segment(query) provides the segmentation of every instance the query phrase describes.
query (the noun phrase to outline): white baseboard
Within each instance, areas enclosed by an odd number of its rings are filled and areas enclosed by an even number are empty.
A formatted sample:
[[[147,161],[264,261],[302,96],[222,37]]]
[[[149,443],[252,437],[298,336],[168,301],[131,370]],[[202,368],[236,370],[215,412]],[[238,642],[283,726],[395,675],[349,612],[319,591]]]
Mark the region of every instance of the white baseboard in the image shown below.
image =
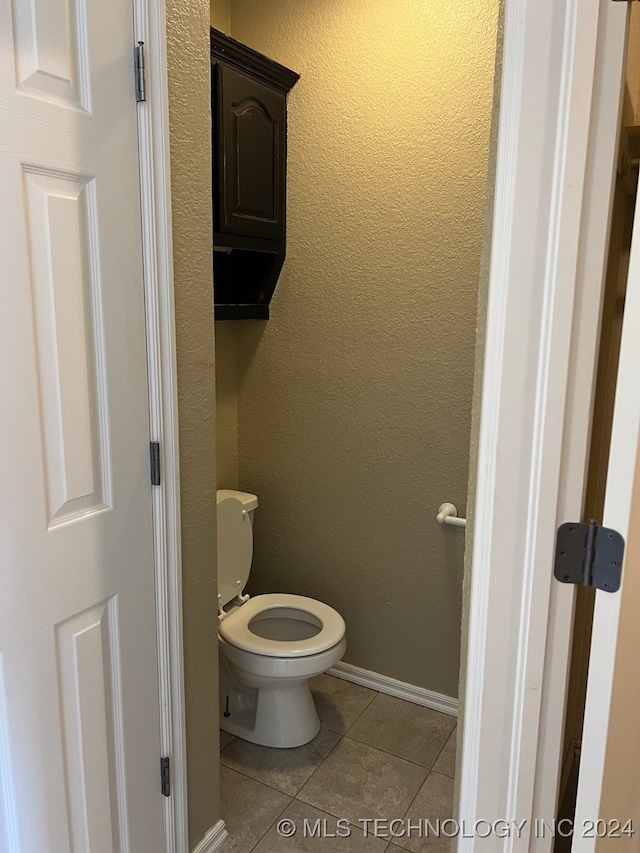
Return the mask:
[[[328,674],[413,703],[439,711],[452,716],[458,716],[458,699],[415,686],[341,661],[328,670]]]
[[[192,853],[215,853],[221,849],[229,834],[225,828],[225,824],[223,820],[219,820],[214,826],[207,831],[205,835],[192,851]]]

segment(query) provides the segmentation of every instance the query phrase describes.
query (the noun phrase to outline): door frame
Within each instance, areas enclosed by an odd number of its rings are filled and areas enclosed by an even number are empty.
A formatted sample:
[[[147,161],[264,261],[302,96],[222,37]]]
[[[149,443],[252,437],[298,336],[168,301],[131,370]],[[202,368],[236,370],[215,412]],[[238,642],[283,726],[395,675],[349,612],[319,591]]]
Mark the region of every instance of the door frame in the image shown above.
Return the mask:
[[[165,4],[142,0],[133,0],[135,42],[144,41],[146,74],[146,100],[137,105],[143,259],[150,417],[150,440],[160,443],[161,485],[152,487],[152,492],[161,754],[171,758],[171,796],[163,798],[165,853],[188,853],[186,749],[183,653],[177,379],[176,358],[171,206],[171,186]]]
[[[581,520],[593,399],[599,325],[615,164],[620,99],[610,97],[616,74],[619,86],[628,14],[625,4],[604,0],[505,0],[503,65],[478,456],[476,505],[471,515],[473,536],[458,818],[470,827],[475,820],[526,820],[521,832],[481,839],[468,830],[458,836],[458,849],[532,849],[550,852],[553,838],[536,838],[532,819],[556,817],[575,590],[552,579],[555,530],[562,521]]]

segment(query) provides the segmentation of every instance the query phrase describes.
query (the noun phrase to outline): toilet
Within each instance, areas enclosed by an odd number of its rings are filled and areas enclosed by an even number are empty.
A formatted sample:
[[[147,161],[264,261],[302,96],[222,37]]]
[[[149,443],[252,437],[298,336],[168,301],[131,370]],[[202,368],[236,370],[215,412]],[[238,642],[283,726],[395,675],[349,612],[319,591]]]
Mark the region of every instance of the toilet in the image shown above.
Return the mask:
[[[320,723],[308,684],[309,679],[326,671],[342,657],[346,649],[346,627],[342,616],[328,605],[304,596],[276,593],[250,597],[243,592],[250,573],[253,550],[253,514],[259,503],[256,495],[230,490],[218,490],[217,495],[217,528],[219,649],[220,653],[220,727],[225,731],[251,742],[269,747],[288,748],[302,745],[313,739],[320,729]]]

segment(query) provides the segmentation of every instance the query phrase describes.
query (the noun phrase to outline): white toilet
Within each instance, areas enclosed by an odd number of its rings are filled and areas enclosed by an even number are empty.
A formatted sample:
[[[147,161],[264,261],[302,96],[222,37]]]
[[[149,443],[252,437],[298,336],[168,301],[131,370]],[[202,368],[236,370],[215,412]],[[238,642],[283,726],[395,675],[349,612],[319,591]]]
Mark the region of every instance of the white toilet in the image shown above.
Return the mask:
[[[217,495],[217,544],[218,566],[221,729],[249,741],[271,747],[296,747],[311,741],[319,731],[320,723],[307,681],[328,669],[341,658],[346,649],[346,625],[339,613],[327,605],[307,597],[277,593],[251,597],[242,594],[250,573],[253,550],[253,513],[259,502],[255,495],[229,490],[218,490]]]

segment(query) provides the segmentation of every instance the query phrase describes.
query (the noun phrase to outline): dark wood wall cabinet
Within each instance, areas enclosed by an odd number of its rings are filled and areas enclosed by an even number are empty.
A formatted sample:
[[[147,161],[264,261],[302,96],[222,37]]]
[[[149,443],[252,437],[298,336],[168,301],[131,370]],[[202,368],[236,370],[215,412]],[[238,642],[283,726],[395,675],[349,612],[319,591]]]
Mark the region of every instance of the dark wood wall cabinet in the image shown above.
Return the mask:
[[[215,315],[217,320],[269,318],[269,304],[285,259],[286,239],[287,94],[299,79],[299,75],[211,27],[213,150],[214,271]]]

